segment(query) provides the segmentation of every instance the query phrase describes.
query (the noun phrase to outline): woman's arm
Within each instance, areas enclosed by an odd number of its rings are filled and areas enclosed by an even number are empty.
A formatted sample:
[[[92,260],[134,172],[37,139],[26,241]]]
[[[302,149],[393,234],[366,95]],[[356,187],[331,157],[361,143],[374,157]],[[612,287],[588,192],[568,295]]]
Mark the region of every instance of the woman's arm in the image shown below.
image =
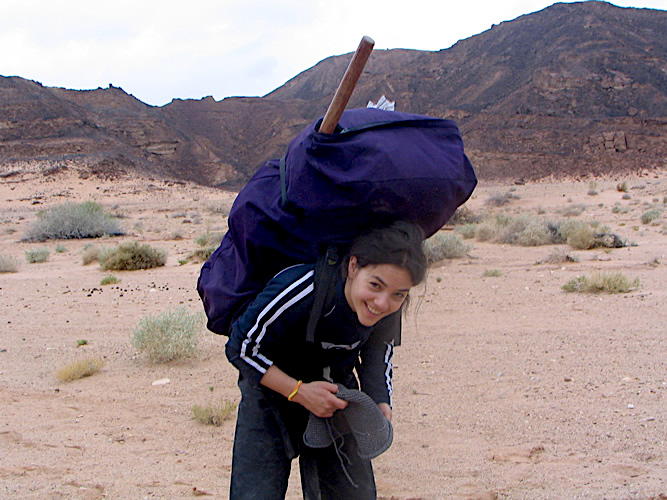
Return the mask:
[[[338,390],[338,386],[334,384],[324,381],[314,381],[316,382],[302,383],[292,401],[300,404],[318,417],[325,418],[333,416],[335,411],[346,407],[348,402],[336,397],[335,394]],[[260,384],[286,397],[288,397],[297,385],[298,381],[284,372],[278,366],[273,365],[266,370],[260,381]]]

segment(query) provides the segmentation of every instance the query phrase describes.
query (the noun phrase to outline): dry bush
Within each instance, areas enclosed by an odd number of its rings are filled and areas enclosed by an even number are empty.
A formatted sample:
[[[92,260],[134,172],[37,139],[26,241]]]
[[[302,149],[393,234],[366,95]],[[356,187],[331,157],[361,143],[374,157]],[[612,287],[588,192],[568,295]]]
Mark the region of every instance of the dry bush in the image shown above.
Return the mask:
[[[83,250],[82,255],[82,259],[83,265],[88,265],[94,262],[98,261],[101,250],[97,247],[93,245],[86,245]]]
[[[89,201],[77,204],[70,202],[55,206],[48,210],[39,213],[37,219],[27,230],[25,239],[29,241],[44,241],[48,239],[70,239],[95,238],[107,235],[119,235],[123,234],[116,218],[106,213],[100,204]]]
[[[457,208],[457,209],[448,222],[449,224],[456,225],[462,225],[480,223],[484,216],[477,214],[473,213],[469,208],[464,205]]]
[[[146,354],[151,361],[161,363],[196,356],[198,351],[198,337],[204,323],[202,314],[189,314],[185,308],[179,308],[154,316],[146,316],[141,318],[134,331],[132,342],[133,346]]]
[[[96,357],[94,358],[85,358],[74,362],[58,369],[55,374],[57,380],[65,382],[76,380],[89,376],[97,372],[105,365],[105,361],[102,358]]]
[[[112,275],[107,275],[109,276],[105,276],[100,282],[101,287],[102,286],[106,285],[115,284],[119,283],[121,280],[116,277]]]
[[[46,248],[38,248],[34,249],[30,249],[25,251],[25,255],[27,263],[42,263],[48,260],[50,255],[50,251]]]
[[[128,270],[149,269],[164,266],[167,258],[167,252],[162,249],[156,249],[147,244],[142,244],[135,242],[127,242],[110,249],[106,249],[100,252],[98,259],[100,266],[105,270]]]
[[[652,209],[645,212],[641,215],[641,220],[642,224],[646,225],[649,224],[662,216],[662,211],[658,209]]]
[[[591,279],[586,276],[580,276],[571,280],[562,287],[566,292],[595,293],[607,293],[611,294],[618,293],[627,293],[639,287],[640,283],[638,278],[631,280],[621,273],[614,273],[594,274]]]
[[[225,421],[229,419],[233,416],[237,406],[238,405],[234,402],[221,399],[220,401],[206,405],[207,406],[193,405],[192,410],[193,418],[202,424],[220,426]]]
[[[496,193],[490,196],[485,202],[485,204],[490,206],[497,207],[501,207],[509,203],[509,202],[516,197],[510,192],[507,192],[503,194],[499,193]]]
[[[424,241],[424,252],[427,258],[428,263],[431,264],[446,259],[460,258],[466,256],[473,246],[465,243],[461,238],[454,234],[437,233]]]
[[[19,260],[11,255],[4,254],[0,254],[0,273],[13,273],[18,272],[19,268]]]
[[[560,264],[564,263],[568,263],[579,262],[579,258],[576,256],[560,250],[555,250],[550,253],[544,260],[537,262],[539,263]]]

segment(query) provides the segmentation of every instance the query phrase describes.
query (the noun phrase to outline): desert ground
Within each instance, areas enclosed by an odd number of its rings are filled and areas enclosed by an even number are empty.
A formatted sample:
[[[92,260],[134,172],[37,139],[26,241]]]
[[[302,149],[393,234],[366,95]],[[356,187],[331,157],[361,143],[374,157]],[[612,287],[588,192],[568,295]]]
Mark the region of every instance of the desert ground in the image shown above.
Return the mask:
[[[526,247],[468,240],[474,246],[464,258],[445,260],[431,267],[426,286],[416,289],[395,360],[394,444],[374,462],[380,499],[667,499],[667,231],[664,202],[667,195],[667,172],[651,172],[639,177],[548,181],[522,185],[481,183],[466,206],[474,212],[505,212],[560,219],[568,206],[583,209],[576,219],[599,221],[632,245],[616,249],[575,250],[565,245]],[[198,247],[194,240],[207,232],[223,232],[235,193],[182,183],[124,177],[112,181],[79,175],[74,168],[49,174],[29,170],[0,180],[0,253],[21,261],[17,272],[0,273],[0,498],[185,498],[195,496],[227,498],[235,417],[215,427],[194,421],[191,407],[222,400],[239,401],[235,370],[224,357],[224,338],[201,329],[198,357],[165,364],[152,363],[129,342],[139,319],[179,307],[203,313],[195,285],[202,262],[184,261]],[[27,242],[22,239],[39,212],[62,202],[95,200],[120,219],[126,235],[112,238]],[[95,264],[83,265],[81,253],[86,245],[110,246],[130,239],[168,250],[167,264],[157,269],[108,273]],[[561,287],[571,279],[598,272],[620,272],[641,284],[627,294],[566,293]],[[69,382],[58,382],[54,372],[75,360],[92,356],[102,356],[107,364],[92,376]],[[48,262],[31,264],[24,259],[26,250],[43,247],[51,250]],[[510,203],[496,209],[485,203],[497,193],[513,193]],[[640,216],[652,206],[663,209],[662,219],[643,225]],[[296,468],[287,498],[301,498]],[[553,262],[554,251],[572,255],[572,262]],[[112,273],[121,283],[101,286],[101,280]],[[617,191],[618,182],[627,182],[628,193]]]

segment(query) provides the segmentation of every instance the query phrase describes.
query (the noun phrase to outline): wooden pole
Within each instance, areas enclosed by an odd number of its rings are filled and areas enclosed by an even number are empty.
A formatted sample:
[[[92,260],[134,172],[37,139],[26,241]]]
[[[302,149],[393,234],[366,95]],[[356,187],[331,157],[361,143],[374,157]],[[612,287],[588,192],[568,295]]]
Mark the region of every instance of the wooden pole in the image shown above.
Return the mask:
[[[374,40],[367,36],[364,36],[351,60],[330,104],[318,131],[321,133],[329,134],[333,133],[348,102],[359,78],[374,47]]]

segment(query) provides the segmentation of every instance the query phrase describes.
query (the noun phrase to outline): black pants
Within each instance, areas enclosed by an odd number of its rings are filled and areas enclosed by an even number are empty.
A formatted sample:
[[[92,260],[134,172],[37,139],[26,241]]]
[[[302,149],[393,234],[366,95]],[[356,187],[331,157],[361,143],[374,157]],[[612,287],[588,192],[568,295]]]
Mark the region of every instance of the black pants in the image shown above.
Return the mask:
[[[243,397],[239,406],[234,445],[231,484],[231,499],[275,500],[284,498],[287,490],[292,458],[299,456],[303,495],[306,500],[329,499],[376,499],[376,489],[370,460],[359,457],[356,450],[356,444],[350,435],[338,449],[334,446],[322,449],[311,449],[303,444],[302,436],[307,424],[309,412],[296,403],[289,402],[283,397],[263,387],[254,385],[240,378],[239,385]]]

